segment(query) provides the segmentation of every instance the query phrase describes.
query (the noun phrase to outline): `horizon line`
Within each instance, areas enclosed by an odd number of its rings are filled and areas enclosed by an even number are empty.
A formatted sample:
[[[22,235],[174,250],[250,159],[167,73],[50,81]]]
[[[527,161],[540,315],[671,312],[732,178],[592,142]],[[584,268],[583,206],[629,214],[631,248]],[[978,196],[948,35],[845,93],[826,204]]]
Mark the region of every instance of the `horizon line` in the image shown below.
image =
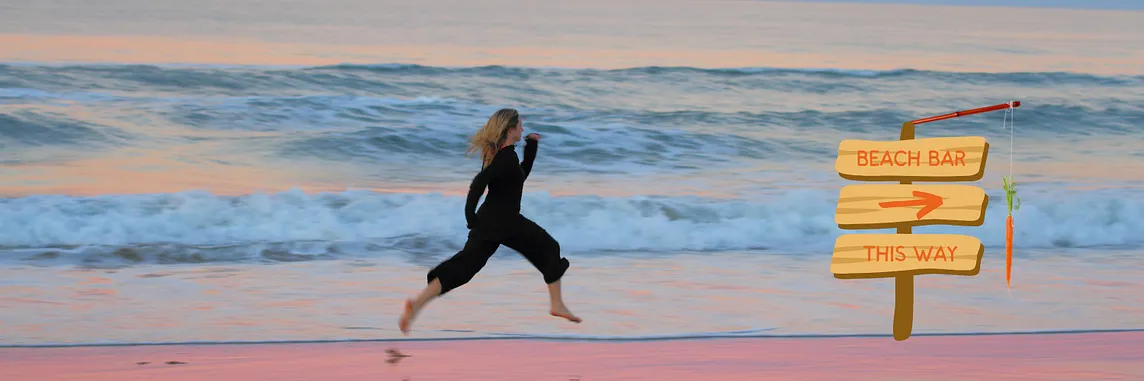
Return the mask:
[[[1094,1],[1086,1],[1082,5],[1046,4],[1042,2],[1035,2],[1027,4],[1015,4],[1000,2],[1005,0],[978,0],[968,3],[937,3],[924,1],[942,1],[940,0],[748,0],[750,1],[780,3],[792,3],[796,4],[819,3],[851,4],[860,5],[897,5],[943,7],[970,8],[1020,9],[1057,10],[1092,11],[1119,11],[1144,12],[1144,6],[1134,7],[1126,2],[1118,1],[1114,4],[1098,3],[1103,5],[1093,6]]]
[[[801,72],[811,74],[833,74],[845,76],[877,76],[891,74],[923,73],[985,75],[1056,74],[1101,77],[1144,77],[1144,73],[1094,73],[1082,71],[1052,70],[1047,71],[1025,70],[998,71],[978,70],[945,70],[904,67],[884,69],[861,68],[825,67],[749,66],[707,67],[683,65],[649,65],[609,68],[558,66],[541,66],[498,64],[470,65],[432,65],[408,62],[346,62],[316,65],[296,64],[271,64],[249,63],[243,64],[196,62],[122,62],[77,60],[71,61],[36,61],[0,60],[0,66],[47,67],[59,68],[64,67],[98,66],[121,67],[146,66],[162,68],[211,69],[285,69],[289,70],[324,69],[394,69],[419,68],[453,70],[465,70],[497,68],[535,70],[616,72],[655,69],[711,71],[737,71],[746,74],[757,74],[791,72]],[[833,0],[809,0],[813,1],[835,1]],[[750,0],[754,1],[773,1],[771,0]]]

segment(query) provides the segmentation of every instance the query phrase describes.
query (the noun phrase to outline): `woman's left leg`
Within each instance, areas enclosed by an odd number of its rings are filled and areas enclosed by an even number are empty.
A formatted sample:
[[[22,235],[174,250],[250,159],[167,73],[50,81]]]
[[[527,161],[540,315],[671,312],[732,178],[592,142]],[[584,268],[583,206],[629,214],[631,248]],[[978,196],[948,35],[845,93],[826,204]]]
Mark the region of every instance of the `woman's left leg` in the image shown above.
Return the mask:
[[[525,217],[521,216],[522,221],[519,226],[502,244],[518,252],[542,273],[550,295],[550,315],[564,318],[575,323],[581,323],[581,319],[570,312],[563,300],[562,294],[561,281],[570,264],[566,258],[561,257],[559,243],[541,227]]]
[[[486,264],[499,247],[499,243],[488,239],[474,231],[470,231],[467,242],[461,250],[429,271],[426,276],[428,284],[416,298],[406,300],[403,313],[399,321],[399,327],[403,334],[408,334],[412,322],[424,306],[431,301],[469,282]]]

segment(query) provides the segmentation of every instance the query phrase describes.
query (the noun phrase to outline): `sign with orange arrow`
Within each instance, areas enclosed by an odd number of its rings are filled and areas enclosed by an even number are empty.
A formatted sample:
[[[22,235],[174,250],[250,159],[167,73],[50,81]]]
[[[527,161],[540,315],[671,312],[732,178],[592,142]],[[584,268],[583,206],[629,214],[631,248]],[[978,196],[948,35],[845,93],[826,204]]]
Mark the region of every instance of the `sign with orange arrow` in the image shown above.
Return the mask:
[[[835,222],[843,229],[872,229],[941,224],[945,225],[978,226],[983,224],[988,198],[983,189],[975,186],[961,185],[871,184],[855,184],[843,187],[840,192],[835,218]]]
[[[847,234],[837,238],[830,268],[835,277],[841,279],[874,278],[893,278],[895,283],[893,334],[895,340],[907,340],[913,331],[914,276],[925,274],[939,274],[973,276],[978,274],[984,249],[979,240],[970,236],[913,234],[913,226],[938,224],[972,226],[982,226],[988,198],[981,188],[963,185],[914,185],[918,181],[977,181],[983,177],[990,146],[983,136],[966,136],[915,139],[916,125],[956,117],[1017,107],[1021,102],[1010,102],[904,122],[897,141],[845,140],[839,144],[835,168],[843,179],[861,181],[896,181],[900,184],[860,184],[844,186],[840,193],[835,219],[839,227],[845,229],[896,228],[896,234]]]

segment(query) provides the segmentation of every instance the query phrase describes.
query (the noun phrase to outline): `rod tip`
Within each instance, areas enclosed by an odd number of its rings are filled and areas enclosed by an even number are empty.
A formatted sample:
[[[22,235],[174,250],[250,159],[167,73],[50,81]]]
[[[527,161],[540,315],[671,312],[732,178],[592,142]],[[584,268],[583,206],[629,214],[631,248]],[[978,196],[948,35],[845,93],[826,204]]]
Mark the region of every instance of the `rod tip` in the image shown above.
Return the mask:
[[[1009,108],[1015,108],[1020,106],[1022,102],[1018,101],[1011,101],[1010,104],[1011,107]]]

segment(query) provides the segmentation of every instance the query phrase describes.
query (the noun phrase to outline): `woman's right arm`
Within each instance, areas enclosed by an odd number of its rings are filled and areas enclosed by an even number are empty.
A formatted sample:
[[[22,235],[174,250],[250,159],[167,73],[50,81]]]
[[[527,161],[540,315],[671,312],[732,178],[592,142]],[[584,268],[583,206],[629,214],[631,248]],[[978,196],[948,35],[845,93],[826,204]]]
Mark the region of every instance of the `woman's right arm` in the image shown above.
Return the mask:
[[[477,205],[486,188],[495,175],[495,160],[480,171],[473,179],[470,185],[466,201],[465,208],[466,228],[473,229],[476,225],[477,216],[476,211]]]

